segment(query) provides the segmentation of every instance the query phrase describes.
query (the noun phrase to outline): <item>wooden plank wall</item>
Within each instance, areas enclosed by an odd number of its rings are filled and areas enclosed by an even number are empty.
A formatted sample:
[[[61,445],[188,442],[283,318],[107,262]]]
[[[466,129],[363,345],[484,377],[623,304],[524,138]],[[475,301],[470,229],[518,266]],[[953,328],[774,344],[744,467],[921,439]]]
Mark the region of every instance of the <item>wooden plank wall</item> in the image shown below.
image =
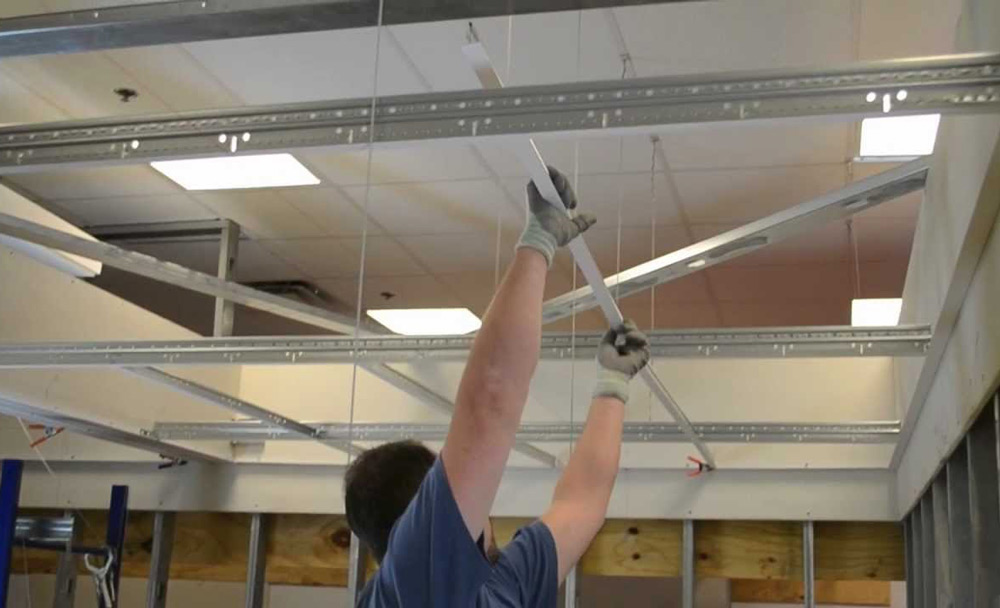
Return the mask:
[[[748,580],[802,581],[801,526],[798,522],[700,521],[695,524],[696,576]],[[273,583],[297,585],[340,586],[346,585],[350,534],[343,515],[270,515],[272,523],[268,537],[268,580]],[[904,579],[902,527],[892,523],[819,522],[815,523],[816,577],[823,581],[887,581]],[[678,577],[681,573],[681,522],[664,520],[614,520],[608,520],[580,563],[582,574],[609,576]],[[245,581],[250,516],[246,514],[179,512],[170,577],[180,579],[222,581]],[[152,543],[153,514],[146,512],[130,513],[123,576],[145,578],[148,573]],[[102,543],[106,520],[105,512],[83,511],[78,542],[91,545]],[[57,556],[52,552],[28,550],[26,563],[30,572],[54,573]],[[498,543],[502,545],[528,520],[501,518],[493,522]],[[14,560],[14,572],[22,571],[25,557],[19,553]],[[794,585],[774,593],[795,594]]]

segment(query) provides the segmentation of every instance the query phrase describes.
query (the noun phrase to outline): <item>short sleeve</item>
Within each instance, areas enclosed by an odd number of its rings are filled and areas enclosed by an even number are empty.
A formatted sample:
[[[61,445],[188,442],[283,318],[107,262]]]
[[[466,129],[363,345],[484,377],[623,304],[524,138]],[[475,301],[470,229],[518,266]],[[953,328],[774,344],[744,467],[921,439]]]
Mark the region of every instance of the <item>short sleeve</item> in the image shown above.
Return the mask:
[[[514,538],[503,550],[489,584],[493,593],[508,598],[524,608],[550,608],[556,604],[558,593],[558,560],[555,540],[546,524],[539,520],[518,531]]]
[[[493,570],[476,542],[472,539],[461,515],[449,485],[443,464],[439,458],[428,473],[413,500],[393,528],[385,558],[366,592],[362,606],[395,606],[439,608],[468,608],[476,604],[476,598]]]

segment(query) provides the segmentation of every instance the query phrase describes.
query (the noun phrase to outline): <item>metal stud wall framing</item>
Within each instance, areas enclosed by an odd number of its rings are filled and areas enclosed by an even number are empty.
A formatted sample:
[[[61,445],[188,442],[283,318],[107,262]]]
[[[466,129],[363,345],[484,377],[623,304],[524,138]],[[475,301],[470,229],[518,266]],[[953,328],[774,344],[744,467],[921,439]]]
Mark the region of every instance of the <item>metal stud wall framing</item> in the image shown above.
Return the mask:
[[[994,608],[1000,605],[1000,441],[1000,394],[998,394],[979,416],[903,523],[906,549],[908,607],[913,608],[959,607]]]

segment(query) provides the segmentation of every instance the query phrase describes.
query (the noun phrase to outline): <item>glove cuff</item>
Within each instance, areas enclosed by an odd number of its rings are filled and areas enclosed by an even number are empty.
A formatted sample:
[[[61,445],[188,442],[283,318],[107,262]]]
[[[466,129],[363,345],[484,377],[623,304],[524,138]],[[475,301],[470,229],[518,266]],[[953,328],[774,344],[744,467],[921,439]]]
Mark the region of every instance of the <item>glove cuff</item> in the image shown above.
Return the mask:
[[[551,267],[554,255],[557,248],[557,243],[555,237],[543,228],[533,216],[528,218],[525,228],[517,245],[516,250],[524,247],[534,249],[540,252],[545,258],[549,267]]]
[[[629,385],[631,377],[626,373],[601,367],[598,372],[596,384],[592,394],[593,398],[601,396],[618,398],[624,403],[628,402],[629,394]]]

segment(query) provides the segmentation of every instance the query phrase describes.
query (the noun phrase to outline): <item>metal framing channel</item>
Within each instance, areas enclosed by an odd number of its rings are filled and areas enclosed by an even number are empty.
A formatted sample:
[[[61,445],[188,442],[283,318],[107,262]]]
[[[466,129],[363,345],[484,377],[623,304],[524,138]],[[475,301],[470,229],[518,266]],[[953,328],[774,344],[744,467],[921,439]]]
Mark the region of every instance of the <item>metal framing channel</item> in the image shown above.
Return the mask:
[[[913,600],[911,606],[915,608],[934,608],[925,603],[925,598],[923,584],[923,563],[924,559],[923,546],[923,532],[921,508],[921,502],[918,501],[911,512],[910,519],[913,544],[911,551],[911,556],[913,567],[912,596]]]
[[[368,371],[382,380],[429,405],[440,412],[450,416],[454,413],[455,405],[448,399],[399,371],[384,363],[375,363],[362,366]],[[519,453],[553,468],[558,465],[558,460],[554,455],[522,441],[515,442],[513,449]]]
[[[118,608],[120,600],[120,583],[122,564],[125,555],[124,548],[128,517],[128,509],[129,487],[124,485],[113,485],[112,489],[107,522],[105,546],[113,550],[115,558],[108,575],[113,595],[112,608]]]
[[[564,608],[577,608],[579,596],[578,577],[578,567],[574,566],[568,573],[564,581],[563,597],[564,601],[563,604]]]
[[[92,9],[9,18],[0,22],[0,57],[77,52],[165,44],[180,44],[189,42],[377,26],[379,3],[368,0],[241,0],[237,2],[207,2],[200,0],[181,0],[161,3],[102,7],[98,10]],[[556,11],[565,11],[608,6],[650,4],[681,0],[554,0],[519,0],[515,4],[505,0],[479,0],[475,2],[425,1],[415,4],[408,2],[385,2],[382,24],[386,25]]]
[[[948,482],[946,469],[942,469],[933,482],[930,490],[933,507],[933,518],[935,557],[935,586],[937,594],[936,606],[952,606],[951,556],[948,501]]]
[[[906,586],[907,608],[914,608],[914,598],[913,594],[914,584],[914,577],[913,542],[912,520],[910,516],[906,516],[902,521],[903,529],[904,546],[905,582]]]
[[[682,595],[681,602],[682,608],[694,608],[695,587],[694,530],[694,521],[689,519],[683,520],[682,541]]]
[[[0,608],[7,607],[10,571],[23,468],[23,460],[2,460],[0,464]]]
[[[814,525],[812,521],[803,522],[803,558],[804,606],[807,608],[816,608],[815,587],[815,563],[814,540]]]
[[[368,552],[367,547],[357,536],[352,533],[350,539],[348,573],[348,606],[356,606],[359,595],[364,588],[367,578],[367,572]]]
[[[809,424],[761,423],[717,423],[693,424],[694,431],[705,441],[711,443],[798,443],[855,444],[894,443],[899,431],[899,422],[819,423]],[[161,440],[221,440],[237,442],[257,442],[275,440],[302,440],[302,436],[282,428],[250,421],[244,422],[165,422],[156,424],[150,434]],[[428,441],[443,440],[448,432],[447,424],[395,423],[318,423],[312,423],[329,440],[345,440],[349,436],[358,441],[387,441],[405,439]],[[623,429],[623,442],[643,443],[685,442],[687,438],[675,423],[625,422]],[[579,436],[583,429],[583,424],[553,423],[525,423],[518,430],[518,440],[536,442],[565,442]]]
[[[233,275],[235,270],[241,229],[239,225],[231,220],[224,220],[219,246],[219,253],[217,273],[217,278],[223,281],[229,282],[233,280]],[[215,301],[213,325],[213,337],[231,336],[233,332],[235,309],[235,303],[218,296]]]
[[[994,601],[1000,594],[1000,485],[998,481],[997,436],[992,408],[987,408],[973,425],[967,435],[972,545],[973,605],[976,608],[995,608]]]
[[[994,53],[872,62],[819,70],[777,70],[697,76],[663,77],[454,92],[441,92],[377,99],[374,143],[468,138],[485,139],[545,132],[646,132],[650,126],[837,115],[849,118],[883,115],[882,98],[907,90],[905,101],[892,101],[891,115],[938,113],[979,113],[1000,111],[1000,57]],[[159,159],[230,154],[219,134],[251,134],[238,153],[247,154],[316,146],[358,146],[369,140],[371,98],[201,112],[152,117],[56,123],[0,128],[0,173],[45,169],[58,165],[109,163],[143,163]]]
[[[134,433],[102,423],[71,416],[25,404],[0,397],[0,413],[16,417],[24,418],[53,427],[64,427],[69,431],[150,452],[167,457],[182,459],[222,463],[228,460],[207,453],[162,441],[138,433]]]
[[[75,539],[72,534],[66,543],[66,549],[59,556],[54,587],[53,608],[74,608],[77,586],[77,556],[70,550]],[[76,517],[71,511],[66,511],[65,515],[68,519]]]
[[[141,341],[13,343],[0,344],[0,369],[95,366],[146,367],[156,365],[220,365],[346,363],[373,361],[390,362],[433,359],[438,360],[465,361],[472,343],[472,337],[361,337],[292,336],[276,338],[259,337],[165,341]],[[649,332],[650,347],[654,358],[765,358],[871,356],[922,356],[931,337],[929,326],[866,328],[828,327],[736,328]],[[569,359],[572,353],[573,335],[547,333],[541,338],[542,359]],[[575,336],[576,358],[592,358],[604,332],[587,332]]]
[[[249,539],[246,596],[246,608],[263,608],[266,603],[266,563],[267,559],[266,542],[268,531],[268,514],[255,513],[252,515]]]
[[[922,547],[923,553],[921,557],[921,578],[923,585],[923,595],[926,607],[936,607],[936,578],[935,555],[936,544],[933,525],[934,513],[930,492],[926,492],[921,500],[921,523]]]
[[[951,579],[951,586],[954,606],[973,606],[972,546],[972,531],[970,515],[970,501],[968,471],[968,459],[966,445],[963,440],[952,454],[947,464],[948,518]]]
[[[165,608],[169,579],[169,572],[175,533],[176,512],[157,511],[154,516],[153,535],[153,542],[151,552],[150,574],[147,583],[146,608]]]
[[[354,319],[330,311],[250,288],[143,254],[98,241],[91,241],[6,214],[0,213],[0,233],[32,243],[49,247],[95,260],[124,271],[215,297],[220,298],[284,317],[345,334],[354,334]]]
[[[643,263],[603,279],[605,285],[624,297],[703,270],[709,267],[755,251],[771,244],[818,227],[831,221],[844,218],[924,187],[929,167],[929,160],[919,159],[882,173],[852,183],[838,190]],[[577,312],[598,306],[592,287],[588,285],[549,300],[543,306],[543,323],[548,323],[570,316],[575,308]]]

